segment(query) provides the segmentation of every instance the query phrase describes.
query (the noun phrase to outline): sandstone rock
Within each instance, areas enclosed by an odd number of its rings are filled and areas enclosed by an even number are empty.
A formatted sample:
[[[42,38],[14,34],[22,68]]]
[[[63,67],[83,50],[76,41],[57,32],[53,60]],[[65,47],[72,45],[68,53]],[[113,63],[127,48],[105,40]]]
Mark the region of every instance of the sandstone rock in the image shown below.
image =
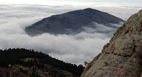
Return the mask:
[[[91,61],[85,69],[81,76],[82,77],[141,77],[142,68],[141,64],[142,60],[142,10],[139,11],[139,12],[133,15],[124,23],[122,27],[118,28],[114,34],[115,35],[111,38],[110,43],[106,44],[103,49],[101,53]]]

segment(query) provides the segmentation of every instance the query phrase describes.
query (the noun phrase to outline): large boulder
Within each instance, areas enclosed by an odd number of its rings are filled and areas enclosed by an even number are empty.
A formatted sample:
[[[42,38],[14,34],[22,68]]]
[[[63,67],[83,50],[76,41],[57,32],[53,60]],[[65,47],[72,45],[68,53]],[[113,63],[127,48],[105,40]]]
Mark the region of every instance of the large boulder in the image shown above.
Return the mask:
[[[114,34],[115,35],[111,38],[110,43],[107,43],[104,47],[101,53],[91,61],[85,69],[81,76],[82,77],[141,77],[142,68],[141,64],[142,60],[142,10],[139,11],[139,12],[133,15],[124,23],[122,27],[118,28]]]

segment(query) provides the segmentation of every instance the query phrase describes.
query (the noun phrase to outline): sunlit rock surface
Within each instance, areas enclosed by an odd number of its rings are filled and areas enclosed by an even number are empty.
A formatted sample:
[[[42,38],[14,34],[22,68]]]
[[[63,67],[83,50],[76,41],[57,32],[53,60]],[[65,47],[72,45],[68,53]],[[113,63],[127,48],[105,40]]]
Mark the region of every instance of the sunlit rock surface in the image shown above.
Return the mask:
[[[141,62],[142,58],[142,10],[139,11],[139,12],[133,15],[124,23],[122,27],[118,28],[114,34],[115,35],[111,38],[110,43],[109,43],[105,45],[102,51],[98,56],[93,59],[85,69],[81,76],[82,77],[141,77],[141,75],[142,69],[141,71],[142,66]]]

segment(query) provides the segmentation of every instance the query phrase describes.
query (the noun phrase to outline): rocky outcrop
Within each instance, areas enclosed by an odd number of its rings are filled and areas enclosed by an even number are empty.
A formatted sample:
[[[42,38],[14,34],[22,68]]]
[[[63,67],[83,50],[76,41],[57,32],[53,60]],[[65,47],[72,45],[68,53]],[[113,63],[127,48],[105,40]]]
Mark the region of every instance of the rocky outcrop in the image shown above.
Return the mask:
[[[85,69],[81,76],[82,77],[141,77],[142,67],[142,63],[141,65],[142,59],[142,10],[139,11],[139,12],[133,15],[124,23],[122,27],[118,28],[114,34],[115,35],[111,38],[110,43],[106,44],[103,49],[101,53],[91,61],[87,67]]]

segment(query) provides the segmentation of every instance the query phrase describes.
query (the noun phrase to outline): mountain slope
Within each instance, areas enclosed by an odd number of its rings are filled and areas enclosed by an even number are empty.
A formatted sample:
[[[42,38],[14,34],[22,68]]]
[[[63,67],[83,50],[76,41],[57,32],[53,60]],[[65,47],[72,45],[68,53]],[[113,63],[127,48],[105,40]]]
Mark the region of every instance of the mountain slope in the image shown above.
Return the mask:
[[[80,28],[84,27],[88,25],[92,22],[95,22],[101,24],[118,23],[122,21],[123,21],[123,20],[107,13],[96,10],[95,9],[87,8],[88,9],[78,10],[74,11],[58,15],[54,15],[50,17],[42,19],[42,20],[37,22],[30,26],[25,29],[26,32],[30,35],[35,35],[43,33],[60,34],[70,34],[74,32],[75,33],[80,32]]]
[[[142,77],[142,10],[139,11],[139,12],[131,16],[123,25],[123,26],[118,28],[114,34],[115,35],[111,38],[110,43],[107,43],[104,47],[101,53],[92,60],[85,69],[81,76],[82,77]]]
[[[69,63],[66,63],[64,62],[51,57],[49,55],[41,53],[42,52],[36,52],[32,50],[22,49],[9,49],[7,50],[0,50],[0,77],[79,77],[82,72],[84,68],[82,65],[77,66],[77,65]]]

